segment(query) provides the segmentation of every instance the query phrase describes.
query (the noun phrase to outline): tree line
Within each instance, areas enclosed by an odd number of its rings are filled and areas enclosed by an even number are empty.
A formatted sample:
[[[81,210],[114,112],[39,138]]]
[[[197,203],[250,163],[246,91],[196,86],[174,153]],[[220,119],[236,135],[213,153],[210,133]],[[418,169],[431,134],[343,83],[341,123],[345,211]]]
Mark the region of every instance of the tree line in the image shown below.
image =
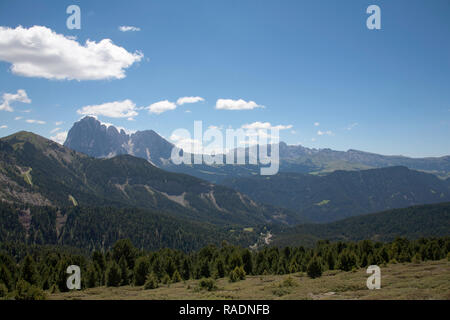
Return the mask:
[[[20,299],[44,299],[47,292],[68,291],[66,283],[68,276],[66,270],[69,265],[78,265],[81,269],[81,279],[82,289],[103,286],[115,287],[130,285],[153,289],[162,284],[168,284],[193,279],[202,279],[206,286],[215,286],[211,279],[228,277],[230,281],[244,280],[247,275],[279,275],[302,272],[313,278],[321,276],[324,270],[339,270],[348,271],[373,265],[383,265],[389,263],[417,262],[431,260],[439,260],[450,256],[450,237],[442,238],[424,238],[412,241],[404,238],[398,238],[390,243],[374,242],[370,240],[355,242],[339,242],[319,241],[314,248],[300,247],[266,247],[259,250],[252,250],[223,242],[220,246],[210,245],[194,252],[185,252],[168,248],[152,251],[137,249],[129,239],[122,239],[116,242],[109,251],[94,251],[88,256],[70,250],[56,249],[52,247],[36,247],[32,250],[3,245],[0,254],[0,297]]]

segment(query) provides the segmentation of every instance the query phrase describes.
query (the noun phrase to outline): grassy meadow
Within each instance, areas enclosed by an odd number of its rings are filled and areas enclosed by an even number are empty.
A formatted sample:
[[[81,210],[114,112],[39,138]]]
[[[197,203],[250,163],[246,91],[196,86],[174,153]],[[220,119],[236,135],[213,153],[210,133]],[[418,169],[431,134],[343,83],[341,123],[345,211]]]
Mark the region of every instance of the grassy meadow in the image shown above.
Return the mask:
[[[252,300],[267,299],[313,300],[332,299],[342,300],[347,299],[416,299],[420,300],[433,299],[439,299],[450,300],[450,261],[445,260],[416,263],[400,263],[381,266],[381,290],[369,290],[366,286],[366,281],[369,276],[364,268],[348,272],[340,271],[326,271],[320,278],[312,279],[302,272],[288,275],[247,276],[245,280],[232,283],[226,278],[216,280],[216,288],[210,291],[199,287],[200,280],[193,280],[165,285],[160,284],[159,288],[145,291],[143,287],[126,286],[120,287],[102,287],[64,293],[48,294],[48,299],[58,300],[65,299],[86,300],[102,300],[119,299],[144,300],[148,299],[167,300],[179,300],[183,299],[202,300],[221,300],[248,299]]]

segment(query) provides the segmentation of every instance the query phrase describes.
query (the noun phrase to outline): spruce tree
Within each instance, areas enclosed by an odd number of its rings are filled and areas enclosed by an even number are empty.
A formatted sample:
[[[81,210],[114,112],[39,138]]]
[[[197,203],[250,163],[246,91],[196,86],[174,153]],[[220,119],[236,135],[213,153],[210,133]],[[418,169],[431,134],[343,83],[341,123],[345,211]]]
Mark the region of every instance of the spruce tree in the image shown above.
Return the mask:
[[[322,274],[322,264],[320,260],[321,259],[316,256],[314,256],[310,261],[307,267],[307,275],[311,278],[317,278],[321,276]]]
[[[121,278],[121,274],[119,265],[114,261],[112,261],[106,272],[106,285],[110,287],[112,286],[117,288],[120,284],[122,279]]]
[[[22,265],[21,276],[22,279],[32,285],[37,285],[38,283],[38,276],[35,263],[33,259],[30,255],[27,255],[24,260]]]
[[[136,260],[134,272],[134,283],[136,286],[140,286],[144,285],[150,268],[150,264],[147,257],[141,257]]]

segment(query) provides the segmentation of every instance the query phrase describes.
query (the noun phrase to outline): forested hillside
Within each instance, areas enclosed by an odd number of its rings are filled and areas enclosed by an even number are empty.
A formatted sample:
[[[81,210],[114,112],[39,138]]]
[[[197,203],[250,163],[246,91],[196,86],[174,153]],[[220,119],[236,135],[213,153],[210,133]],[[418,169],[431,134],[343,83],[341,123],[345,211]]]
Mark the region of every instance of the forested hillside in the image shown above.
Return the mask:
[[[73,206],[95,206],[138,207],[163,212],[169,212],[178,217],[217,224],[257,224],[274,222],[285,223],[297,223],[305,220],[285,209],[275,208],[269,205],[259,205],[246,196],[227,187],[217,186],[203,180],[186,175],[167,172],[156,167],[145,160],[127,155],[118,156],[110,159],[95,159],[68,149],[54,142],[28,132],[21,132],[0,140],[0,182],[0,199],[13,202],[60,207]]]
[[[366,239],[370,239],[374,241],[391,241],[398,237],[404,237],[410,239],[417,239],[421,237],[437,237],[450,235],[450,203],[415,206],[406,208],[389,210],[382,212],[353,217],[338,221],[325,224],[305,224],[287,229],[280,229],[276,228],[274,240],[271,244],[276,246],[297,245],[313,245],[318,241],[324,239],[332,241],[357,241]]]
[[[450,201],[450,185],[448,180],[442,180],[431,174],[411,170],[405,167],[390,167],[386,168],[355,171],[338,171],[321,176],[306,174],[282,173],[272,176],[256,176],[249,178],[228,179],[224,184],[246,194],[257,201],[291,209],[306,217],[313,222],[329,222],[357,215],[416,205]]]
[[[107,250],[118,240],[122,238],[130,238],[139,249],[154,250],[161,248],[172,248],[187,251],[196,250],[209,244],[220,244],[224,239],[231,243],[246,246],[255,243],[258,239],[258,229],[249,232],[238,226],[226,228],[179,218],[167,213],[160,212],[156,213],[150,210],[131,208],[93,207],[70,207],[64,208],[42,207],[33,207],[0,203],[0,243],[20,243],[28,245],[57,245],[78,248],[86,252],[94,250]]]

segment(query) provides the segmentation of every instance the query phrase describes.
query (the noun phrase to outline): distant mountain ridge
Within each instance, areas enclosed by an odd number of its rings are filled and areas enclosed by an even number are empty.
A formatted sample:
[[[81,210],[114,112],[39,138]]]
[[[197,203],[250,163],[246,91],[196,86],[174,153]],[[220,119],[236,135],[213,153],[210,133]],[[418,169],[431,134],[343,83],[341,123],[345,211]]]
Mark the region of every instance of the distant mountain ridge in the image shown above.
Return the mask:
[[[343,171],[339,170],[322,176],[296,173],[282,173],[272,176],[260,176],[226,179],[223,184],[245,194],[259,202],[287,208],[295,211],[315,222],[327,222],[361,214],[422,204],[450,201],[450,180],[443,180],[431,174],[412,170],[405,167],[388,167],[384,168],[355,171]]]
[[[85,117],[73,125],[68,134],[65,146],[93,157],[100,158],[106,158],[124,154],[128,154],[145,159],[157,166],[173,172],[185,173],[216,183],[228,178],[245,177],[260,174],[260,168],[256,165],[218,165],[210,166],[205,164],[199,165],[174,165],[170,160],[171,151],[174,145],[152,130],[140,131],[130,134],[111,126],[104,125],[94,117]],[[280,172],[313,173],[325,173],[337,170],[359,170],[392,166],[405,166],[411,169],[428,172],[444,178],[450,177],[450,156],[422,158],[410,158],[402,156],[386,156],[357,150],[339,151],[328,149],[312,149],[301,146],[288,145],[280,141]]]
[[[29,132],[20,132],[13,135],[0,139],[0,200],[35,205],[45,205],[58,207],[77,206],[104,206],[145,208],[162,213],[166,212],[187,219],[224,225],[242,224],[251,225],[273,222],[278,223],[295,223],[302,219],[288,210],[258,204],[246,196],[227,187],[215,185],[188,175],[167,172],[142,159],[127,155],[122,155],[105,159],[95,159]]]

